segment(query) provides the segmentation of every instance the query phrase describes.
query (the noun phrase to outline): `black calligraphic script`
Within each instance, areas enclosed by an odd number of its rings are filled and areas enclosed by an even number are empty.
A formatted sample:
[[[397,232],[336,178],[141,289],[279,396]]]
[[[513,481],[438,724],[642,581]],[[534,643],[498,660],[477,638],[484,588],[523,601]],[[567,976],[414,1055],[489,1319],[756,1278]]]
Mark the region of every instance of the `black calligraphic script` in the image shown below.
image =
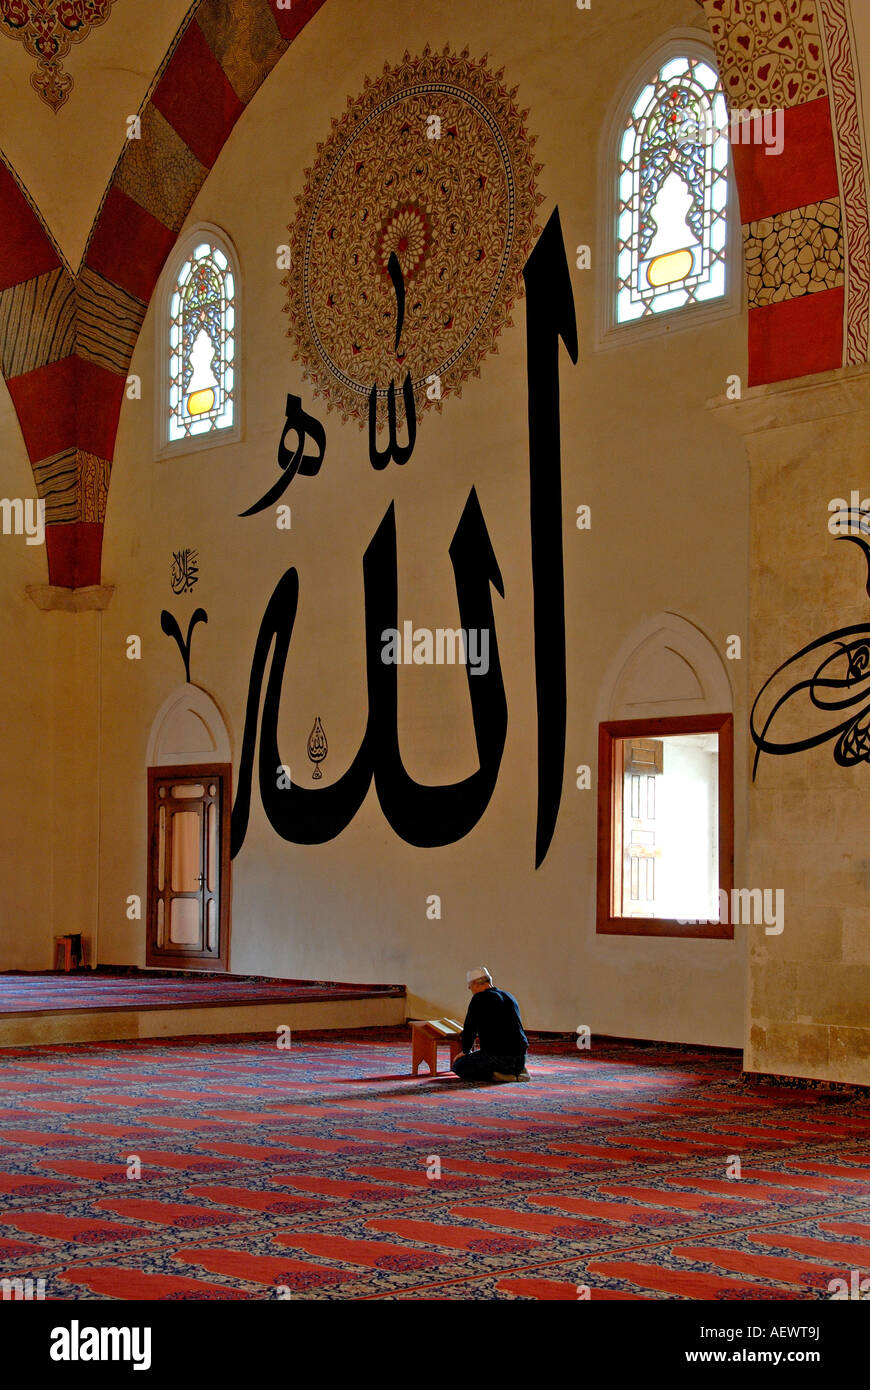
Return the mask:
[[[173,556],[170,573],[170,586],[174,594],[181,596],[185,593],[191,591],[199,579],[198,566],[198,552],[191,548],[185,548],[177,552],[173,552]]]
[[[755,780],[761,753],[780,756],[802,752],[834,739],[833,758],[838,765],[846,767],[870,761],[870,624],[857,624],[836,629],[809,643],[779,666],[760,689],[750,713],[750,732],[756,747],[752,776]],[[838,536],[860,545],[868,565],[866,591],[870,597],[870,545],[858,534]],[[798,738],[793,737],[796,717],[803,726],[816,726]],[[862,526],[864,514],[849,512],[849,524]],[[787,722],[791,737],[776,734],[776,724]]]
[[[534,605],[534,637],[537,709],[538,785],[535,868],[539,867],[546,855],[554,832],[561,800],[564,768],[567,702],[559,393],[559,341],[563,342],[573,364],[578,362],[578,342],[574,301],[558,208],[554,209],[523,270],[526,292],[527,353],[531,543]]]
[[[503,582],[476,493],[472,487],[449,550],[454,576],[462,630],[489,633],[489,667],[485,674],[472,674],[471,665],[465,664],[479,764],[478,770],[459,782],[445,785],[426,785],[413,781],[403,767],[398,740],[397,695],[397,665],[382,661],[381,633],[397,627],[398,609],[395,524],[392,505],[380,528],[385,533],[383,546],[370,546],[364,560],[366,592],[378,594],[378,610],[373,615],[372,631],[367,653],[370,714],[376,752],[374,774],[379,801],[388,823],[403,840],[421,848],[449,844],[465,836],[483,815],[495,788],[506,739],[507,705],[496,636],[491,587],[504,597]]]
[[[278,463],[284,474],[255,504],[239,515],[245,517],[256,514],[278,501],[297,472],[305,476],[316,476],[324,459],[326,446],[325,429],[321,422],[303,410],[300,397],[288,393],[286,404],[284,426],[278,448]],[[292,453],[285,445],[286,436],[290,431],[297,433],[298,445]],[[309,434],[318,452],[314,455],[305,455],[305,448]]]
[[[298,607],[299,587],[297,570],[292,566],[280,579],[265,610],[258,634],[252,661],[236,796],[231,815],[231,859],[237,855],[244,842],[249,818],[253,771],[263,680],[273,640],[274,648],[262,709],[259,749],[259,778],[262,802],[269,821],[278,834],[297,843],[324,843],[339,834],[354,816],[369,789],[372,772],[368,725],[353,763],[337,782],[317,790],[305,789],[293,782],[290,788],[278,789],[275,772],[281,762],[277,745],[277,727],[284,673]]]
[[[397,433],[395,379],[391,380],[387,393],[388,433],[388,444],[384,451],[379,450],[377,444],[377,383],[373,384],[369,397],[369,458],[374,469],[381,471],[392,459],[400,466],[406,464],[412,455],[416,439],[416,409],[412,379],[409,371],[405,377],[402,389],[408,442],[404,447],[398,444]],[[395,351],[398,355],[405,310],[405,288],[399,260],[395,253],[391,251],[388,262],[388,272],[394,288],[397,304],[395,342]]]
[[[176,642],[184,664],[186,682],[190,684],[190,661],[192,634],[195,627],[199,622],[208,623],[207,612],[201,608],[196,608],[189,621],[186,639],[182,638],[180,627],[174,615],[165,609],[161,611],[161,628],[166,635],[172,637]]]
[[[507,707],[499,659],[490,585],[503,597],[502,580],[476,494],[472,488],[449,550],[462,626],[488,630],[490,655],[487,673],[467,673],[479,765],[477,771],[453,785],[423,785],[412,780],[403,767],[398,743],[396,666],[383,660],[383,634],[397,623],[397,555],[394,505],[390,505],[363,558],[368,717],[359,750],[344,775],[326,788],[278,787],[275,770],[283,764],[278,750],[277,729],[284,673],[299,600],[299,582],[295,567],[288,570],[276,586],[261,623],[252,663],[236,798],[232,811],[231,856],[236,857],[244,842],[249,818],[258,715],[260,719],[259,776],[261,799],[269,822],[282,838],[301,844],[324,843],[344,829],[359,809],[373,779],[386,820],[402,840],[419,847],[443,846],[464,836],[482,816],[496,784],[506,736]],[[272,643],[274,647],[264,698],[263,682]]]
[[[391,251],[388,261],[388,273],[393,285],[397,304],[396,327],[394,350],[398,354],[404,318],[405,306],[405,287],[399,260],[395,252]]]
[[[380,472],[392,459],[401,466],[408,462],[413,452],[416,440],[416,408],[411,374],[407,373],[402,387],[408,442],[406,446],[399,445],[396,430],[397,422],[396,413],[395,382],[391,380],[387,393],[388,425],[388,444],[382,452],[377,445],[377,386],[373,384],[369,399],[369,457],[373,467]]]

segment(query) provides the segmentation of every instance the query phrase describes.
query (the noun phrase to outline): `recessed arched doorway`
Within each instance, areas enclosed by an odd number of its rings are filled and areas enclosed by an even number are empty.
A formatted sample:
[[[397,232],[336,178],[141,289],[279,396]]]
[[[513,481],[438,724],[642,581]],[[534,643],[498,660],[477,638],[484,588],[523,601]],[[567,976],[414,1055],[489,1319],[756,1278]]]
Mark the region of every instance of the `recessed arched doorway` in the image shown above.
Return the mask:
[[[213,699],[199,687],[187,683],[170,694],[153,722],[148,750],[148,882],[146,925],[146,967],[227,972],[229,968],[231,907],[230,828],[232,762],[229,736],[224,718]]]

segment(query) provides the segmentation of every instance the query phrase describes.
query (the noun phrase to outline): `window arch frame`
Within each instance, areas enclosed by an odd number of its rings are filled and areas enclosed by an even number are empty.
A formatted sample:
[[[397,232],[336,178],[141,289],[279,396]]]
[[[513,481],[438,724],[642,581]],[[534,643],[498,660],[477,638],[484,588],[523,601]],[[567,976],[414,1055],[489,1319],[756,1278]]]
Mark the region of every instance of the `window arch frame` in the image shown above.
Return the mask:
[[[233,242],[226,231],[214,223],[196,222],[184,231],[175,244],[161,274],[157,292],[158,305],[155,360],[156,384],[155,455],[160,460],[242,441],[243,373],[241,365],[243,354],[242,339],[244,328],[242,284],[239,257]],[[179,272],[195,247],[207,240],[226,257],[234,283],[233,305],[234,317],[232,332],[234,349],[233,362],[233,424],[173,441],[168,436],[170,409],[170,331],[172,326],[171,299],[176,290]]]
[[[746,734],[735,723],[734,711],[736,695],[725,661],[704,627],[669,609],[645,621],[628,634],[614,654],[600,686],[596,712],[599,732],[596,873],[596,935],[652,937],[734,939],[734,922],[695,921],[682,923],[666,917],[646,918],[617,915],[614,911],[615,884],[619,871],[618,835],[621,812],[618,745],[623,739],[641,737],[660,738],[679,733],[717,732],[720,737],[718,768],[718,840],[719,890],[731,894],[735,886],[736,821],[735,754],[746,763]],[[697,697],[670,690],[640,701],[627,699],[632,679],[642,672],[651,673],[661,652],[669,652],[682,660],[692,673],[698,686]]]
[[[731,317],[742,311],[744,300],[742,233],[737,185],[730,153],[727,174],[728,198],[726,220],[725,269],[725,293],[711,300],[679,306],[624,323],[618,322],[616,305],[619,201],[618,193],[620,146],[633,106],[644,86],[655,80],[662,68],[676,57],[698,58],[720,73],[714,49],[696,29],[674,29],[648,48],[623,82],[610,107],[599,147],[599,231],[597,251],[597,278],[595,346],[597,350],[621,346]]]

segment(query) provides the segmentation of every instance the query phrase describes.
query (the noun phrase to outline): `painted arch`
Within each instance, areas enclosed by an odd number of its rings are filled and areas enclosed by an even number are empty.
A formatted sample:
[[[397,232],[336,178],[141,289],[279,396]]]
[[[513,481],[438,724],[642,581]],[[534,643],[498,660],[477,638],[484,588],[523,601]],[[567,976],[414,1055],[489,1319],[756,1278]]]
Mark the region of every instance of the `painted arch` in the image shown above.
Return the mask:
[[[140,110],[141,139],[127,140],[96,215],[78,273],[66,262],[25,189],[7,164],[0,165],[0,365],[17,413],[40,497],[46,501],[46,544],[50,584],[74,589],[99,584],[103,527],[114,446],[130,361],[151,295],[189,209],[244,108],[323,0],[294,0],[292,8],[274,0],[194,0]]]
[[[740,201],[749,312],[749,386],[758,385],[863,363],[868,357],[870,326],[870,224],[868,218],[866,150],[849,0],[698,0],[707,19],[731,116],[756,111],[782,114],[782,152],[770,157],[759,143],[734,143],[732,126],[732,153]],[[799,256],[808,278],[785,269]]]

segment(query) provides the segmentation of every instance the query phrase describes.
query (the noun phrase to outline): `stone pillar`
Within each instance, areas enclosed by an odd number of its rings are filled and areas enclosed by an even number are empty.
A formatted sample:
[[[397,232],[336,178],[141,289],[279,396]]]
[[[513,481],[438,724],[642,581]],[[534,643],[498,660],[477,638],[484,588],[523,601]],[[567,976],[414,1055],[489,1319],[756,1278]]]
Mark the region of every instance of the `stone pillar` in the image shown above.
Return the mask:
[[[761,754],[749,794],[749,887],[784,889],[784,926],[780,935],[768,934],[763,925],[749,926],[746,1071],[870,1085],[870,677],[855,669],[846,686],[816,688],[821,701],[850,701],[845,710],[818,709],[805,688],[791,695],[769,726],[768,736],[789,744],[832,731],[817,747],[779,755]],[[808,645],[853,624],[865,632],[833,637],[778,677],[777,696],[813,675],[827,656],[835,659],[824,674],[842,680],[848,673],[847,641],[860,664],[863,638],[870,671],[870,599],[867,591],[870,548],[870,368],[865,365],[750,389],[739,402],[711,401],[712,413],[744,435],[750,463],[750,692],[753,700],[777,668]],[[853,489],[867,506],[867,531],[862,543],[835,533],[834,498],[850,504]],[[833,755],[840,735],[833,730],[866,708],[845,755],[859,758],[853,765],[840,766]],[[753,741],[746,776],[752,779]],[[772,703],[766,698],[761,726]]]

